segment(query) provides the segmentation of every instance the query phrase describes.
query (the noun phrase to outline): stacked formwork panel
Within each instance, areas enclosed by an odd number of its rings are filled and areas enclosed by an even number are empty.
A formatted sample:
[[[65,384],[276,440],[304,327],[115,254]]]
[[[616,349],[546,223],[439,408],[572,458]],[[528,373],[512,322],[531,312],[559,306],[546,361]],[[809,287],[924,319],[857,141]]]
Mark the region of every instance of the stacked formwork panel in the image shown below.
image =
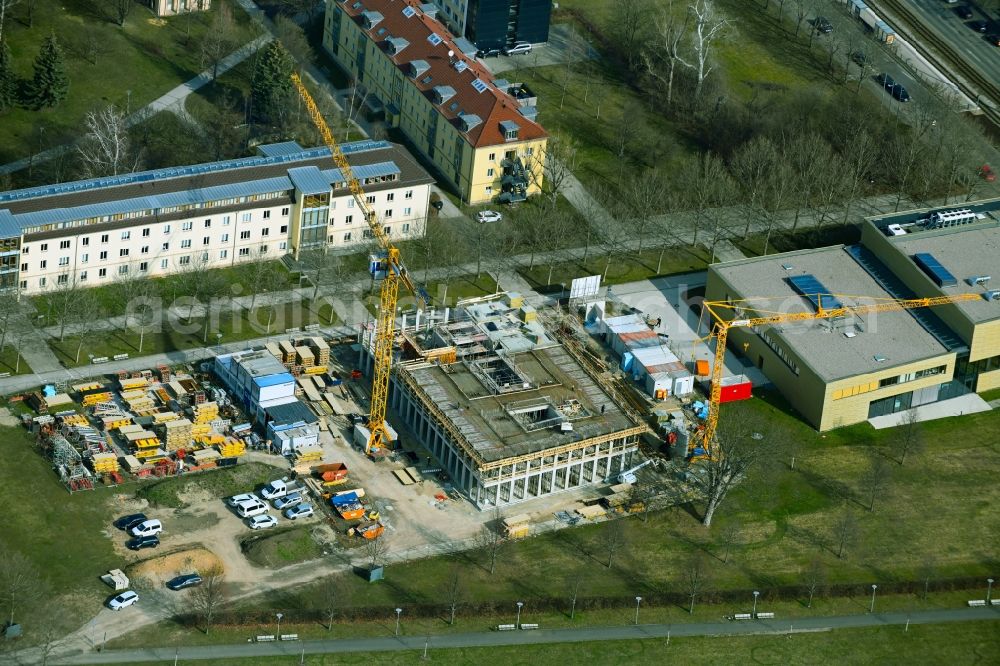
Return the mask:
[[[164,441],[168,452],[172,452],[189,447],[193,440],[192,424],[191,421],[185,418],[178,419],[166,422],[162,426],[164,433]]]

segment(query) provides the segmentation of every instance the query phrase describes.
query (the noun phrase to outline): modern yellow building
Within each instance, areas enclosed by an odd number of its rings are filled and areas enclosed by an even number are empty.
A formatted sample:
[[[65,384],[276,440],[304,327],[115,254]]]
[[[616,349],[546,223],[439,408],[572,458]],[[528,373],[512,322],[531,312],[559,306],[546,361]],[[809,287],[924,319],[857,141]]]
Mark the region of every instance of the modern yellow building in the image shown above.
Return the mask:
[[[748,329],[730,328],[731,349],[750,358],[811,425],[826,430],[966,394],[997,388],[1000,384],[1000,198],[945,210],[919,210],[864,220],[860,244],[800,251],[712,265],[708,273],[706,300],[730,300],[758,297],[783,298],[782,311],[814,311],[816,301],[806,293],[851,294],[840,299],[847,304],[865,304],[867,299],[904,299],[973,293],[983,298],[929,308],[873,314],[866,317],[819,320]]]
[[[398,129],[467,203],[476,204],[495,200],[518,201],[541,190],[547,133],[535,120],[536,106],[509,92],[509,84],[495,79],[474,56],[467,41],[459,44],[427,9],[432,6],[404,0],[327,0],[323,47],[352,77],[368,108],[381,109],[387,125]]]

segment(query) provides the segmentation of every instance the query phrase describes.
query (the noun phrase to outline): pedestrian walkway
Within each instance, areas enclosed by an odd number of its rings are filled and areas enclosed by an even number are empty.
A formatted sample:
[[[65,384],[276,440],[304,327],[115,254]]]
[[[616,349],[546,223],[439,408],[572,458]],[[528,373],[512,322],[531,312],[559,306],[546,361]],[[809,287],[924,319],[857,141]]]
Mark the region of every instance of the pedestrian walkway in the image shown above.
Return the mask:
[[[715,251],[715,258],[716,262],[724,262],[735,261],[746,258],[746,255],[728,239],[723,239],[716,244]]]
[[[867,627],[876,627],[1000,620],[1000,608],[979,608],[862,614],[846,616],[799,618],[709,623],[637,624],[545,630],[544,626],[532,631],[481,632],[426,636],[390,636],[375,638],[339,639],[154,648],[110,651],[62,656],[49,660],[55,664],[102,664],[258,658],[273,656],[299,657],[303,655],[360,652],[411,651],[416,654],[427,650],[431,659],[435,658],[434,651],[441,649],[500,646],[511,646],[674,638],[698,636],[737,636],[760,635],[789,636],[797,634]]]

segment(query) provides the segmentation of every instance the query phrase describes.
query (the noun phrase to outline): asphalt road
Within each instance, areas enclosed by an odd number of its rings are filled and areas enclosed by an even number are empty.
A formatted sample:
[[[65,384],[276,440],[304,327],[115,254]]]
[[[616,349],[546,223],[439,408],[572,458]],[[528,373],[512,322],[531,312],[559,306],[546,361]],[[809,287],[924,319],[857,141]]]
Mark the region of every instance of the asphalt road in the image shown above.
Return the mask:
[[[835,617],[712,623],[630,625],[573,629],[497,632],[483,632],[433,636],[409,636],[357,639],[263,643],[108,651],[73,655],[50,660],[53,664],[105,664],[183,660],[187,661],[227,658],[314,654],[355,652],[422,651],[427,643],[428,649],[500,646],[697,636],[732,636],[758,634],[787,635],[791,633],[819,632],[847,628],[986,620],[1000,620],[1000,607],[989,607],[900,613],[880,613]]]
[[[996,83],[1000,83],[1000,48],[989,43],[986,38],[988,34],[1000,34],[1000,22],[995,15],[989,16],[973,3],[961,2],[951,4],[941,0],[909,0],[909,4],[914,12],[919,14],[936,33],[949,42],[960,56]],[[968,24],[978,21],[990,21],[990,27],[985,35],[976,31]],[[958,7],[969,6],[973,12],[973,18],[966,20],[959,17],[957,13]]]

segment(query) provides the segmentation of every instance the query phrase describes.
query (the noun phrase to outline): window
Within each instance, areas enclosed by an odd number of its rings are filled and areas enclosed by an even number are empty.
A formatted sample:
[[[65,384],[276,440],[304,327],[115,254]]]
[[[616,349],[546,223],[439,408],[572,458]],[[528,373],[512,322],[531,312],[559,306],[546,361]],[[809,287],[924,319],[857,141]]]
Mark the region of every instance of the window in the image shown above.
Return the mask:
[[[103,278],[107,276],[107,270],[106,268],[102,268],[100,269],[99,270],[99,278]]]
[[[526,151],[526,155],[528,156],[532,156],[534,151],[533,147],[528,147]]]
[[[85,253],[81,255],[80,262],[83,263],[87,263],[89,259],[89,254]]]
[[[405,222],[402,226],[402,232],[404,233],[408,233],[410,228],[410,224]]]
[[[271,211],[270,210],[266,210],[264,211],[263,212],[263,219],[269,219],[271,215]]]
[[[348,232],[344,234],[343,239],[344,242],[349,242],[351,241],[352,233]]]
[[[142,246],[141,251],[140,249],[141,254],[148,254],[149,252],[149,247],[148,245],[146,246]]]
[[[241,240],[245,240],[250,238],[250,230],[240,231],[240,238]]]
[[[265,254],[268,250],[268,246],[266,245],[261,245],[259,249],[260,254]]]
[[[203,237],[203,245],[207,245],[206,246],[210,244],[210,237],[206,236],[207,237]]]
[[[41,260],[40,265],[40,269],[44,270],[47,266],[47,260]]]
[[[410,216],[412,212],[412,210],[410,207],[406,207],[405,209],[404,207],[404,215],[406,216]]]
[[[29,252],[29,246],[24,246],[22,249],[21,254],[23,255],[27,255]]]
[[[59,260],[59,266],[65,266],[69,265],[70,259],[69,257],[61,257]]]
[[[496,159],[496,154],[494,153],[489,153],[488,159],[491,161],[495,161]]]
[[[190,263],[190,255],[186,255],[179,258],[179,265],[184,266],[191,264]]]
[[[229,242],[229,234],[227,233],[225,234],[223,234],[221,238],[221,242],[225,243]]]
[[[142,229],[142,237],[149,237],[151,232],[150,228],[146,228]]]
[[[286,250],[287,248],[287,242],[283,242],[285,241],[279,243],[279,249],[282,250]]]
[[[413,191],[408,189],[405,193],[404,198],[407,199],[412,199],[413,197]]]
[[[366,202],[369,204],[374,204],[376,199],[375,195],[367,195],[366,198]]]
[[[289,214],[289,208],[287,207],[285,207],[281,209],[281,215],[284,216],[288,216]]]
[[[89,237],[85,237],[81,239],[81,244],[84,246],[89,246]],[[27,250],[25,250],[26,254]]]
[[[386,209],[384,213],[384,218],[389,219],[387,218],[391,218],[393,214],[393,210],[391,209]]]
[[[186,239],[181,241],[181,249],[186,249],[191,247],[192,243],[191,239]]]
[[[68,275],[66,274],[62,274],[57,277],[57,284],[60,285],[64,285],[68,283]]]
[[[187,222],[183,222],[182,225],[182,231],[189,231],[193,229],[193,222],[189,221]]]
[[[349,215],[345,216],[345,225],[349,225],[353,223],[353,215]]]
[[[129,249],[127,248],[121,248],[120,251],[120,257],[125,257],[129,256]]]
[[[127,265],[122,265],[118,267],[118,274],[121,275],[127,275],[129,270],[129,266],[126,264]]]
[[[280,228],[280,233],[285,234],[286,234],[288,230],[288,226],[286,225],[282,225]]]
[[[250,222],[252,218],[252,214],[250,213],[244,213],[241,218],[242,222]]]
[[[269,235],[269,228],[263,228],[261,233],[262,237],[265,237]]]
[[[224,227],[229,225],[231,220],[231,216],[227,215],[223,217],[223,223]]]
[[[46,243],[42,243],[40,249],[42,252],[46,252],[48,249],[48,244]],[[104,236],[105,241],[103,242],[106,242],[107,235]]]
[[[21,271],[23,272],[27,272],[28,270],[28,263],[22,263],[21,266]]]
[[[163,233],[168,235],[171,231],[171,225],[167,224],[165,224],[163,229]]]
[[[209,253],[207,252],[203,252],[201,256],[201,261],[206,263],[209,259]]]
[[[86,281],[87,279],[87,271],[83,271],[80,273],[79,280],[82,281]]]
[[[355,203],[353,198],[349,199],[348,198],[348,203],[347,207],[349,208],[353,208],[355,207]]]
[[[391,192],[386,195],[386,200],[389,201],[393,201],[394,199],[394,193]]]
[[[485,194],[488,196],[492,195],[493,190],[492,186],[486,186],[485,189]]]
[[[139,271],[142,272],[146,272],[148,269],[148,262],[143,261],[145,262],[140,262],[139,267]]]
[[[168,251],[169,249],[169,242],[166,242],[162,244],[162,250],[164,251]]]
[[[227,258],[228,254],[228,250],[224,249],[220,251],[219,256],[220,259],[224,259]]]
[[[121,231],[121,236],[120,240],[124,241],[129,240],[130,240],[130,231],[123,231],[122,233]]]
[[[169,264],[168,259],[167,259],[162,259],[160,265],[161,269],[167,269]]]
[[[239,251],[239,256],[242,257],[249,256],[250,250],[249,248],[240,248]]]
[[[490,168],[488,169],[487,170],[487,176],[492,178],[493,176],[494,178],[494,168]]]
[[[100,239],[102,244],[104,244],[109,242],[109,234],[102,234]],[[47,247],[43,245],[43,250]]]
[[[102,261],[107,259],[108,253],[107,251],[101,251],[99,255],[99,260],[103,260]]]
[[[211,219],[208,219],[204,220],[204,228],[210,228],[211,226]]]
[[[70,247],[71,243],[69,240],[65,240],[60,242],[60,249],[67,249]]]
[[[383,227],[383,230],[386,236],[392,235],[391,234],[391,227],[387,225]]]
[[[42,276],[39,280],[39,286],[44,288],[46,286],[47,282],[47,278]]]

